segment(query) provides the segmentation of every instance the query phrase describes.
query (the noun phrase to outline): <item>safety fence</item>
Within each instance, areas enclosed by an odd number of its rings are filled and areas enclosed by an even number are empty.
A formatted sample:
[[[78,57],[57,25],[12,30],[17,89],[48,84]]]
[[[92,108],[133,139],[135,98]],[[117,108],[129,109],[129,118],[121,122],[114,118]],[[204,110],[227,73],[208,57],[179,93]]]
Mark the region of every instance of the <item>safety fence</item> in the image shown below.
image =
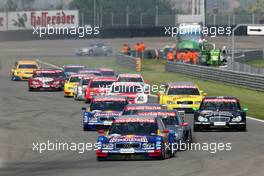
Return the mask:
[[[131,69],[137,71],[141,71],[142,66],[141,63],[141,59],[139,58],[134,57],[127,55],[123,55],[125,54],[118,53],[116,56],[116,64],[121,65],[123,67]]]
[[[235,50],[234,55],[234,62],[229,61],[227,65],[224,69],[246,73],[257,74],[264,75],[264,68],[257,67],[250,65],[244,63],[244,62],[252,60],[260,59],[264,59],[263,56],[263,51],[262,49],[254,48],[239,48]]]
[[[245,73],[235,71],[225,70],[217,68],[202,66],[196,65],[171,62],[168,61],[166,64],[165,69],[168,72],[173,72],[187,75],[199,78],[205,80],[210,80],[219,81],[225,83],[231,84],[233,85],[246,87],[258,90],[264,91],[264,75],[259,75],[255,74]]]

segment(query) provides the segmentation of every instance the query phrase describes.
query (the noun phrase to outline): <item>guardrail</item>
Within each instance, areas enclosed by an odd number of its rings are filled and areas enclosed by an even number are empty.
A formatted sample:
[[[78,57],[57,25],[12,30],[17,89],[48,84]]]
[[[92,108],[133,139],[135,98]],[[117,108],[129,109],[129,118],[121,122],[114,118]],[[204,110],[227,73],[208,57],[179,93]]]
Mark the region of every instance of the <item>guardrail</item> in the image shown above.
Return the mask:
[[[240,86],[251,88],[257,90],[264,91],[264,75],[260,75],[247,73],[244,73],[216,68],[209,67],[182,63],[170,62],[168,61],[165,66],[165,70],[168,72],[172,72],[189,75],[195,77],[197,77],[201,79],[218,81],[235,85]]]
[[[124,67],[129,68],[136,71],[141,71],[141,60],[140,58],[136,58],[128,55],[123,55],[125,54],[118,53],[116,56],[116,64],[120,65]]]

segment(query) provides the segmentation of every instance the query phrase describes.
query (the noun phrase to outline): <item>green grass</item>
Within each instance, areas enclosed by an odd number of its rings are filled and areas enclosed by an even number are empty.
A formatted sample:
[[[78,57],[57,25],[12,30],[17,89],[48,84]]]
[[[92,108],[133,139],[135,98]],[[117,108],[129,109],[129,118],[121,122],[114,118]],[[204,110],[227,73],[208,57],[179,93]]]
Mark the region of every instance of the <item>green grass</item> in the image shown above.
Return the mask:
[[[264,59],[253,59],[255,60],[251,60],[244,63],[257,67],[259,67],[264,68]]]
[[[149,84],[161,84],[162,82],[179,81],[188,81],[195,82],[199,87],[201,89],[208,93],[208,95],[215,96],[223,95],[224,96],[232,96],[239,97],[241,102],[242,106],[249,108],[248,116],[249,115],[260,119],[264,119],[264,92],[257,91],[224,84],[220,82],[202,80],[184,75],[180,74],[172,73],[168,73],[164,71],[165,61],[149,60],[144,60],[142,64],[143,68],[142,74]],[[82,64],[91,67],[106,67],[115,69],[118,73],[129,72],[134,72],[133,70],[119,66],[114,62],[113,58],[106,58],[91,59],[84,57],[78,57],[74,58],[42,58],[41,60],[57,65],[61,66],[65,64]]]

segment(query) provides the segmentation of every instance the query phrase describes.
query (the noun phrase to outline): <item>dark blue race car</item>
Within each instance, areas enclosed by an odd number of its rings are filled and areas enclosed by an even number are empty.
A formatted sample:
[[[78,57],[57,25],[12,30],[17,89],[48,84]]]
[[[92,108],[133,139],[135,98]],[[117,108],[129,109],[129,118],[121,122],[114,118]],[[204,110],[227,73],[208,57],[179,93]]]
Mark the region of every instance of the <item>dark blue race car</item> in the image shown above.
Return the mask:
[[[175,133],[165,128],[165,126],[160,117],[150,116],[146,116],[129,115],[125,116],[122,116],[116,119],[105,134],[105,135],[98,137],[98,148],[96,152],[97,160],[114,160],[145,159],[164,159],[171,156],[171,157],[175,156],[177,150],[174,150],[175,138]],[[99,130],[100,133],[104,133],[103,131]]]
[[[80,70],[85,68],[85,66],[81,65],[64,65],[63,68],[64,73],[67,78],[68,78],[73,74],[75,74],[79,72]]]
[[[242,109],[239,102],[239,99],[235,97],[221,96],[217,96],[219,97],[206,97],[203,99],[199,109],[195,109],[196,111],[194,114],[194,131],[198,131],[214,129],[235,129],[241,131],[246,131],[246,112],[249,110],[246,108]]]
[[[94,130],[103,128],[107,128],[111,125],[113,120],[114,120],[119,116],[121,116],[124,108],[128,103],[128,101],[126,97],[113,95],[102,95],[100,96],[94,96],[91,101],[89,111],[86,111],[86,108],[83,109],[83,127],[84,131],[90,130]]]
[[[180,149],[180,145],[190,143],[192,142],[192,133],[190,125],[188,123],[184,122],[184,120],[179,114],[176,110],[170,110],[162,109],[160,110],[144,110],[138,111],[138,113],[136,114],[143,116],[149,115],[156,116],[160,116],[166,128],[172,131],[176,134],[175,136],[175,140],[176,140],[178,145],[178,149]]]

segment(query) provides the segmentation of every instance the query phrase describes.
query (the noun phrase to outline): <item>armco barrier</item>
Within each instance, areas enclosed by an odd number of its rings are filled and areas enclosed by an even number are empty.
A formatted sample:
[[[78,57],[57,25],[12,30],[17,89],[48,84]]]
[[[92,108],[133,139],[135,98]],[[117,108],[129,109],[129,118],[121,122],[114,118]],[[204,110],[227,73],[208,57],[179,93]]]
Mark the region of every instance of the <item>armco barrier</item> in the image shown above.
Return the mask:
[[[136,71],[141,71],[141,59],[119,53],[116,56],[116,64],[120,65],[124,67],[129,68]]]
[[[174,62],[168,62],[167,61],[165,70],[168,72],[172,72],[184,74],[200,78],[200,79],[209,80],[219,81],[225,83],[227,83],[239,86],[247,87],[258,90],[264,91],[264,75],[259,75],[244,73],[226,70],[224,70],[217,68],[187,64],[178,63]]]

